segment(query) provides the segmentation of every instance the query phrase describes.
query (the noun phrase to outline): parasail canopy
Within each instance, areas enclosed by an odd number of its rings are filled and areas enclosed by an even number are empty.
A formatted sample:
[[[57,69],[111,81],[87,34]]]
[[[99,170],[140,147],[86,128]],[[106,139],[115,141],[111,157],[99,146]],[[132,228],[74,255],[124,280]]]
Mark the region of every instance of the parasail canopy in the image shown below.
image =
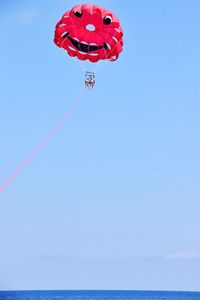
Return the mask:
[[[123,40],[123,30],[117,17],[110,11],[97,5],[89,4],[75,5],[71,10],[67,11],[56,25],[54,41],[57,46],[66,50],[71,57],[76,57],[81,60],[88,60],[92,62],[96,62],[100,60],[106,60],[115,61],[119,56],[120,52],[122,52]]]

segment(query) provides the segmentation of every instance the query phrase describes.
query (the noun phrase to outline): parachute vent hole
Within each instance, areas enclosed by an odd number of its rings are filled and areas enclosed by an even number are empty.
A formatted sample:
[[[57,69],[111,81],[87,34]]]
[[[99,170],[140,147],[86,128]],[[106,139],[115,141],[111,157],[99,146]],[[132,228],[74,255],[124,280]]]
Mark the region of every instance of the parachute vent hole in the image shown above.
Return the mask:
[[[96,28],[95,27],[93,24],[87,24],[86,27],[87,30],[90,31],[95,31]]]

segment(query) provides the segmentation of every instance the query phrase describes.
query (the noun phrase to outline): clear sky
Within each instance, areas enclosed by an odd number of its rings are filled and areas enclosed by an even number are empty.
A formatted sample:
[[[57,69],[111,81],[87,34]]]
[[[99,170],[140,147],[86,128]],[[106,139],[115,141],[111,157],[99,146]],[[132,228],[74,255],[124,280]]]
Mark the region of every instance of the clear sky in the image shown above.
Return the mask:
[[[111,1],[99,0],[97,4],[110,9],[119,17],[124,30],[124,50],[117,62],[100,66],[96,76],[96,87],[94,92],[84,92],[81,103],[52,139],[0,194],[0,289],[153,289],[176,290],[199,290],[200,266],[200,200],[200,142],[199,138],[200,126],[200,38],[200,1],[172,0]],[[2,185],[54,126],[82,89],[84,78],[84,72],[77,60],[71,58],[53,43],[54,26],[63,13],[79,2],[59,0],[0,1],[0,132],[1,137],[0,158],[0,181]],[[87,69],[92,70],[93,64],[87,63]]]

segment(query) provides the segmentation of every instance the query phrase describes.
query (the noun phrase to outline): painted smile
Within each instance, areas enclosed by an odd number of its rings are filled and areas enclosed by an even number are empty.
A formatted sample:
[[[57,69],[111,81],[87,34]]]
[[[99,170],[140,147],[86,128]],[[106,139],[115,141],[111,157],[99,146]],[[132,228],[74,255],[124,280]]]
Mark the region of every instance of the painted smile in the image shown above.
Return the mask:
[[[99,46],[93,43],[87,44],[89,43],[84,42],[80,42],[76,37],[76,39],[71,38],[68,32],[66,32],[61,36],[65,39],[66,37],[72,44],[75,48],[84,53],[88,53],[94,51],[96,51],[100,49],[105,49],[106,51],[108,47],[107,43],[102,44],[104,45]]]

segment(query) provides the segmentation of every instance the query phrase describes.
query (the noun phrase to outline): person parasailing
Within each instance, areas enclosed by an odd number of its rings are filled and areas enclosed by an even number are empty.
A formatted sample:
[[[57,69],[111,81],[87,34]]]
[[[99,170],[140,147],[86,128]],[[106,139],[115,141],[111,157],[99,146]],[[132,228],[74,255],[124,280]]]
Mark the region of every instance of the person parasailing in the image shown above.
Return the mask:
[[[86,72],[85,75],[85,87],[89,89],[93,89],[95,84],[95,76],[94,72]]]
[[[84,61],[88,60],[93,63],[96,63],[101,60],[116,61],[123,49],[123,30],[117,17],[109,10],[94,4],[83,4],[79,5],[76,5],[66,12],[58,22],[55,28],[54,41],[57,46],[66,50],[70,57],[77,57],[80,61]],[[85,88],[93,89],[95,85],[95,77],[94,73],[86,72],[85,77]]]

